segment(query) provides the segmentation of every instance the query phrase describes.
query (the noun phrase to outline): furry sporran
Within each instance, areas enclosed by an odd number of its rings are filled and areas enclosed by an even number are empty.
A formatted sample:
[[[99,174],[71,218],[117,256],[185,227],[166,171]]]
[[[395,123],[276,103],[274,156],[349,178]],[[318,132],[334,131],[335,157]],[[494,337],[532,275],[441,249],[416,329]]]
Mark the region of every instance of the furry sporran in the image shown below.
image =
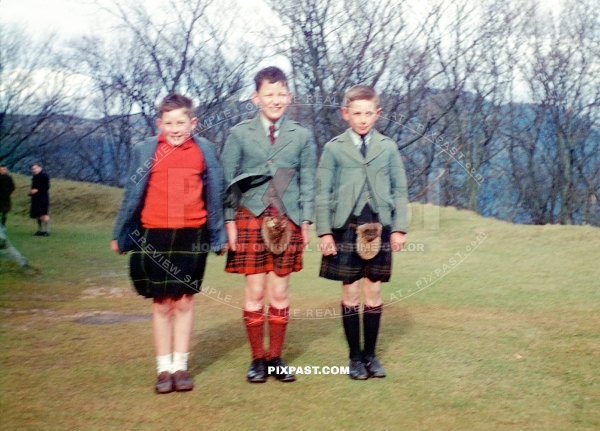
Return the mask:
[[[276,255],[282,254],[290,243],[291,233],[291,229],[289,225],[289,219],[283,215],[278,215],[276,216],[268,216],[263,218],[261,230],[262,236],[267,249],[272,253]]]
[[[381,246],[381,241],[382,227],[381,223],[376,222],[374,223],[366,223],[357,227],[356,230],[357,234],[356,247],[358,255],[364,260],[369,260],[374,258],[379,253]]]

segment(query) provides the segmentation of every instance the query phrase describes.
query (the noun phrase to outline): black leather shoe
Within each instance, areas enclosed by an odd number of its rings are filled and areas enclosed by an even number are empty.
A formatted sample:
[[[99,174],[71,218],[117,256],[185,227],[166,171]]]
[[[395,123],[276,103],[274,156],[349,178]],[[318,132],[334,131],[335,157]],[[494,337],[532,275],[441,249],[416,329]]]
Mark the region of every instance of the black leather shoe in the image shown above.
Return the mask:
[[[173,391],[173,381],[171,373],[168,371],[164,371],[159,374],[157,378],[157,382],[155,388],[156,393],[160,394],[169,393]]]
[[[368,380],[369,375],[365,366],[362,360],[351,360],[349,364],[349,377],[354,380]]]
[[[288,366],[284,363],[280,357],[275,357],[268,362],[267,367],[274,367],[274,371],[268,372],[268,375],[272,375],[278,380],[282,382],[292,382],[296,380],[294,374],[290,373]],[[269,368],[266,369],[269,371]]]
[[[382,378],[386,376],[385,370],[383,368],[377,358],[373,355],[374,356],[365,356],[365,366],[368,373],[370,377],[378,378]]]
[[[247,373],[247,381],[253,383],[262,383],[266,382],[267,377],[266,366],[266,362],[264,358],[257,358],[259,359],[254,359],[251,363]]]
[[[35,236],[42,236],[44,232],[38,230],[38,231],[33,234]]]

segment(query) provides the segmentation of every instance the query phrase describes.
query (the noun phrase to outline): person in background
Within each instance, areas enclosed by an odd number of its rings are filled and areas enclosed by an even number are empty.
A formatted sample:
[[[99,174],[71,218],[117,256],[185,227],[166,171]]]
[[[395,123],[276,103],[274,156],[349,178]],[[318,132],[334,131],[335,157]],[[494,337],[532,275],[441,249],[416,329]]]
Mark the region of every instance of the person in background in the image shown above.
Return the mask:
[[[33,174],[31,188],[29,194],[31,196],[30,217],[36,219],[38,223],[38,230],[33,234],[36,236],[50,236],[50,218],[48,214],[49,212],[49,199],[50,179],[48,175],[44,172],[41,164],[37,162],[31,163],[31,170]]]
[[[6,227],[6,216],[11,209],[10,195],[15,191],[15,183],[10,175],[8,175],[8,168],[3,163],[0,167],[0,215],[2,218],[2,226]]]
[[[7,165],[3,164],[0,167],[0,208],[1,224],[6,227],[7,214],[11,209],[11,195],[15,189],[15,185],[12,177],[8,173]]]

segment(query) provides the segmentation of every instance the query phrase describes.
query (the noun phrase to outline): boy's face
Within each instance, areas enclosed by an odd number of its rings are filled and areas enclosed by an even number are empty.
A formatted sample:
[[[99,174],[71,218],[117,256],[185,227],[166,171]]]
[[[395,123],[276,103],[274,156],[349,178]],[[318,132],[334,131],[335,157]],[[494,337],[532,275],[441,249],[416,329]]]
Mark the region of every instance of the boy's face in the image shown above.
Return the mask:
[[[168,143],[173,146],[178,146],[184,143],[190,136],[197,123],[197,117],[190,118],[183,107],[175,110],[163,113],[156,123],[160,131],[165,137]]]
[[[264,79],[258,91],[255,91],[252,95],[252,100],[254,104],[258,106],[264,116],[270,121],[274,123],[282,117],[291,101],[291,94],[288,89],[286,84],[281,82],[271,83],[267,80]]]
[[[42,168],[38,165],[33,165],[31,168],[32,173],[35,175],[39,174],[42,170]]]
[[[0,175],[4,175],[7,174],[7,168],[5,167],[0,167]]]
[[[364,136],[373,128],[381,113],[381,108],[378,108],[374,100],[353,100],[348,106],[341,109],[342,116],[345,121],[348,122],[352,130],[359,135]]]

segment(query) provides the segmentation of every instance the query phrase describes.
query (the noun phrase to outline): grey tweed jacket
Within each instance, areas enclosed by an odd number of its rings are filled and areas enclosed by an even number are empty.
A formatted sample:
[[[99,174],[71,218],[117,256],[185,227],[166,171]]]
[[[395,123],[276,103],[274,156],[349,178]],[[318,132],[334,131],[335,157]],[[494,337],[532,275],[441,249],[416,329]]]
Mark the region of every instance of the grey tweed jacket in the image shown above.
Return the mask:
[[[263,212],[270,202],[273,192],[277,195],[286,214],[298,226],[304,221],[312,222],[314,210],[314,185],[316,165],[316,158],[314,145],[310,140],[309,132],[297,122],[286,119],[282,121],[276,141],[272,146],[258,115],[252,119],[241,122],[232,128],[221,155],[221,162],[224,168],[225,182],[227,186],[225,209],[225,221],[234,219],[236,209],[241,205],[257,216]]]

